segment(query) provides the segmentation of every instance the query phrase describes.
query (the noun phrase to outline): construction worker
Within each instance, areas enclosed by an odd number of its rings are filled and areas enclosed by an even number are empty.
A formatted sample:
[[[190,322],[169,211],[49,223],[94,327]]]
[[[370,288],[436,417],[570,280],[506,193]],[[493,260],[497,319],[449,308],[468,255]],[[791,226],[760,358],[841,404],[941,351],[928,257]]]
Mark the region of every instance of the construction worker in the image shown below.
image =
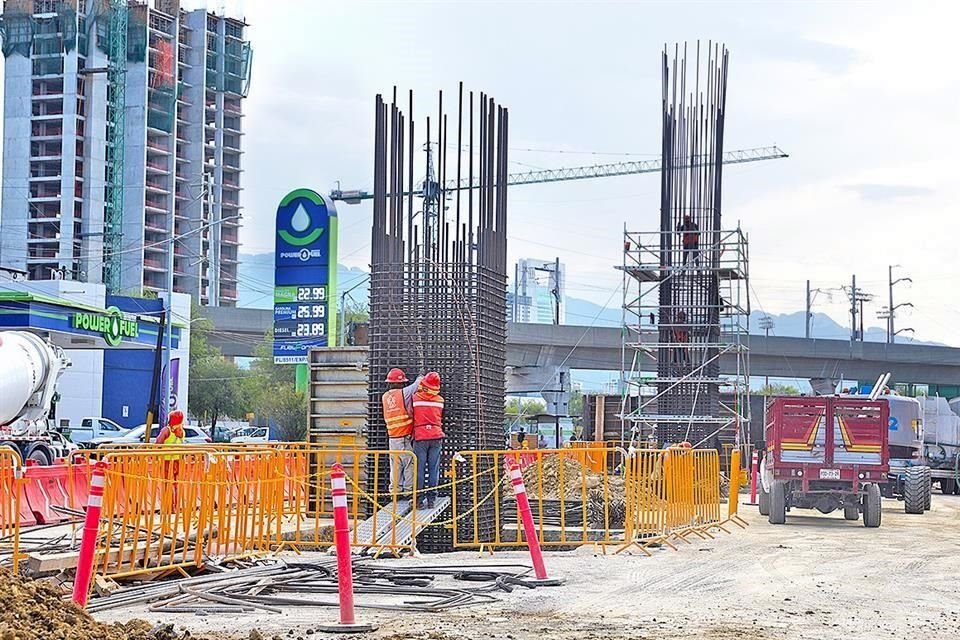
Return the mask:
[[[173,506],[178,504],[179,493],[176,481],[180,473],[180,455],[163,455],[163,485],[161,497],[161,513],[170,513]],[[161,429],[155,442],[160,445],[173,447],[182,446],[185,441],[184,416],[182,410],[173,410],[167,417],[167,425]],[[150,429],[149,425],[145,429]]]
[[[436,494],[435,488],[438,484],[442,442],[444,435],[442,428],[442,415],[445,402],[439,393],[441,382],[439,374],[432,371],[423,377],[413,398],[413,447],[417,460],[417,472],[416,487],[419,493],[417,508],[431,508],[435,506]]]
[[[182,445],[185,440],[185,431],[183,426],[184,420],[184,413],[180,410],[175,410],[169,413],[167,424],[159,433],[156,440],[156,444],[167,445]],[[149,426],[144,428],[150,428]]]
[[[699,249],[699,227],[692,219],[690,215],[686,214],[683,218],[683,222],[678,230],[682,233],[681,237],[683,252],[683,264],[686,265],[691,257],[698,266],[700,264]]]
[[[389,439],[389,450],[397,452],[413,452],[412,440],[413,424],[413,409],[412,404],[413,396],[422,378],[418,377],[413,383],[405,386],[409,380],[400,368],[391,368],[385,379],[389,388],[382,396],[383,415]],[[401,494],[411,494],[413,489],[413,456],[405,454],[398,454],[390,456],[391,476],[391,484],[394,490]]]

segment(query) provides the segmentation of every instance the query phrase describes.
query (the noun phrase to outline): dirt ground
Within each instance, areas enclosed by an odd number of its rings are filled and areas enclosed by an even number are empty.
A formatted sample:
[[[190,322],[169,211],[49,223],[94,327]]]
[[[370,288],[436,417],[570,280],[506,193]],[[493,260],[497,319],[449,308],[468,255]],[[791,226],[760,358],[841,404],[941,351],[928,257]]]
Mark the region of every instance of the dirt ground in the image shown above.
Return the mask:
[[[379,624],[379,631],[366,637],[388,640],[407,638],[426,640],[527,639],[742,639],[950,639],[960,636],[958,580],[960,573],[960,497],[935,495],[932,510],[923,516],[904,515],[902,503],[885,499],[881,529],[865,529],[860,522],[846,522],[840,512],[827,516],[804,511],[792,511],[785,526],[771,526],[749,506],[740,510],[752,526],[709,541],[698,541],[677,550],[657,549],[651,559],[641,555],[594,555],[593,549],[547,554],[547,570],[566,581],[564,587],[521,590],[502,595],[499,604],[435,614],[383,612],[359,609],[358,618]],[[325,637],[315,626],[337,620],[334,608],[293,609],[282,614],[252,614],[237,616],[166,615],[163,621],[186,627],[197,636],[221,631],[245,639],[254,627],[266,638],[312,639]],[[511,552],[483,558],[472,552],[400,560],[403,564],[472,564],[525,561],[524,554]],[[99,615],[103,621],[120,621],[136,617],[159,621],[142,606]]]

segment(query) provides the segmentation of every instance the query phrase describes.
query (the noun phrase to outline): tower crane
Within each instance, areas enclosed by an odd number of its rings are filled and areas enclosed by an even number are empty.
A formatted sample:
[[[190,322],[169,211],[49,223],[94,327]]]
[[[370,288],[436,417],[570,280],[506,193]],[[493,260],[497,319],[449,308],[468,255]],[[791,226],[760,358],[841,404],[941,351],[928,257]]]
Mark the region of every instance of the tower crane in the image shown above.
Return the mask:
[[[630,175],[659,172],[662,167],[662,158],[639,161],[629,161],[553,169],[533,170],[509,174],[506,181],[509,186],[558,182]],[[722,158],[723,165],[738,164],[785,158],[789,155],[776,145],[724,152]],[[373,193],[361,190],[342,190],[338,189],[331,192],[331,199],[356,204],[374,197]],[[412,192],[413,196],[423,196],[425,192],[432,198],[438,198],[441,190],[436,188],[437,184],[430,172],[419,189]],[[479,178],[475,178],[473,185],[466,179],[446,181],[442,186],[442,192],[478,188]],[[688,166],[699,166],[707,159],[694,157]],[[429,159],[430,149],[428,148],[428,166],[433,166]],[[404,192],[404,197],[411,192]]]
[[[662,165],[662,158],[647,160],[609,163],[552,169],[540,169],[508,174],[507,185],[512,186],[560,182],[660,172]],[[431,145],[425,145],[426,155],[426,176],[419,188],[411,192],[403,192],[403,196],[413,195],[424,198],[423,212],[429,238],[436,237],[436,227],[440,205],[447,192],[479,188],[479,176],[472,181],[468,178],[448,180],[441,185],[435,177]],[[722,163],[728,165],[786,158],[788,154],[775,145],[723,152]],[[372,192],[359,190],[345,191],[338,189],[330,192],[331,199],[356,205],[375,196]],[[683,168],[696,167],[708,162],[710,158],[694,156]]]

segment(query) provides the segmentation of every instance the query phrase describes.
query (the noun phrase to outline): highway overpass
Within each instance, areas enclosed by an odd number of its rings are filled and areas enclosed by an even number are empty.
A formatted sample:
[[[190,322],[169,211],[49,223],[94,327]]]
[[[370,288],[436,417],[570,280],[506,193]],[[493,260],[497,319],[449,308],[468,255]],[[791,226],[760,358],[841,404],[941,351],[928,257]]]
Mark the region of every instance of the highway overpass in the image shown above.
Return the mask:
[[[751,335],[748,339],[751,375],[791,378],[832,377],[861,380],[874,380],[880,373],[890,371],[894,382],[960,385],[960,349],[940,346],[880,343],[786,337],[768,337]],[[520,391],[519,387],[544,388],[543,381],[554,378],[558,368],[619,371],[621,364],[621,341],[619,328],[510,323],[507,342],[507,363],[512,373],[511,391]],[[201,312],[214,323],[210,342],[229,356],[250,356],[273,324],[273,310],[207,307]],[[721,371],[733,374],[736,370],[735,356],[721,356]],[[655,363],[648,359],[642,366],[652,371]],[[520,382],[520,378],[529,378],[529,385]]]

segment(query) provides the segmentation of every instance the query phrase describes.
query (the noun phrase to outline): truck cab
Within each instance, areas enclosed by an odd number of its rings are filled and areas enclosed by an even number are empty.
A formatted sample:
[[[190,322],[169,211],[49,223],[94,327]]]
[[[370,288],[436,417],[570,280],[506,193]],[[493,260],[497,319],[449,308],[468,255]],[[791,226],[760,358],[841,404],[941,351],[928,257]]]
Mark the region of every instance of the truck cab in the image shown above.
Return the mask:
[[[129,430],[106,418],[100,417],[85,417],[80,422],[79,426],[69,428],[67,434],[70,440],[82,447],[93,440],[106,438],[113,439],[119,438],[126,434]]]

